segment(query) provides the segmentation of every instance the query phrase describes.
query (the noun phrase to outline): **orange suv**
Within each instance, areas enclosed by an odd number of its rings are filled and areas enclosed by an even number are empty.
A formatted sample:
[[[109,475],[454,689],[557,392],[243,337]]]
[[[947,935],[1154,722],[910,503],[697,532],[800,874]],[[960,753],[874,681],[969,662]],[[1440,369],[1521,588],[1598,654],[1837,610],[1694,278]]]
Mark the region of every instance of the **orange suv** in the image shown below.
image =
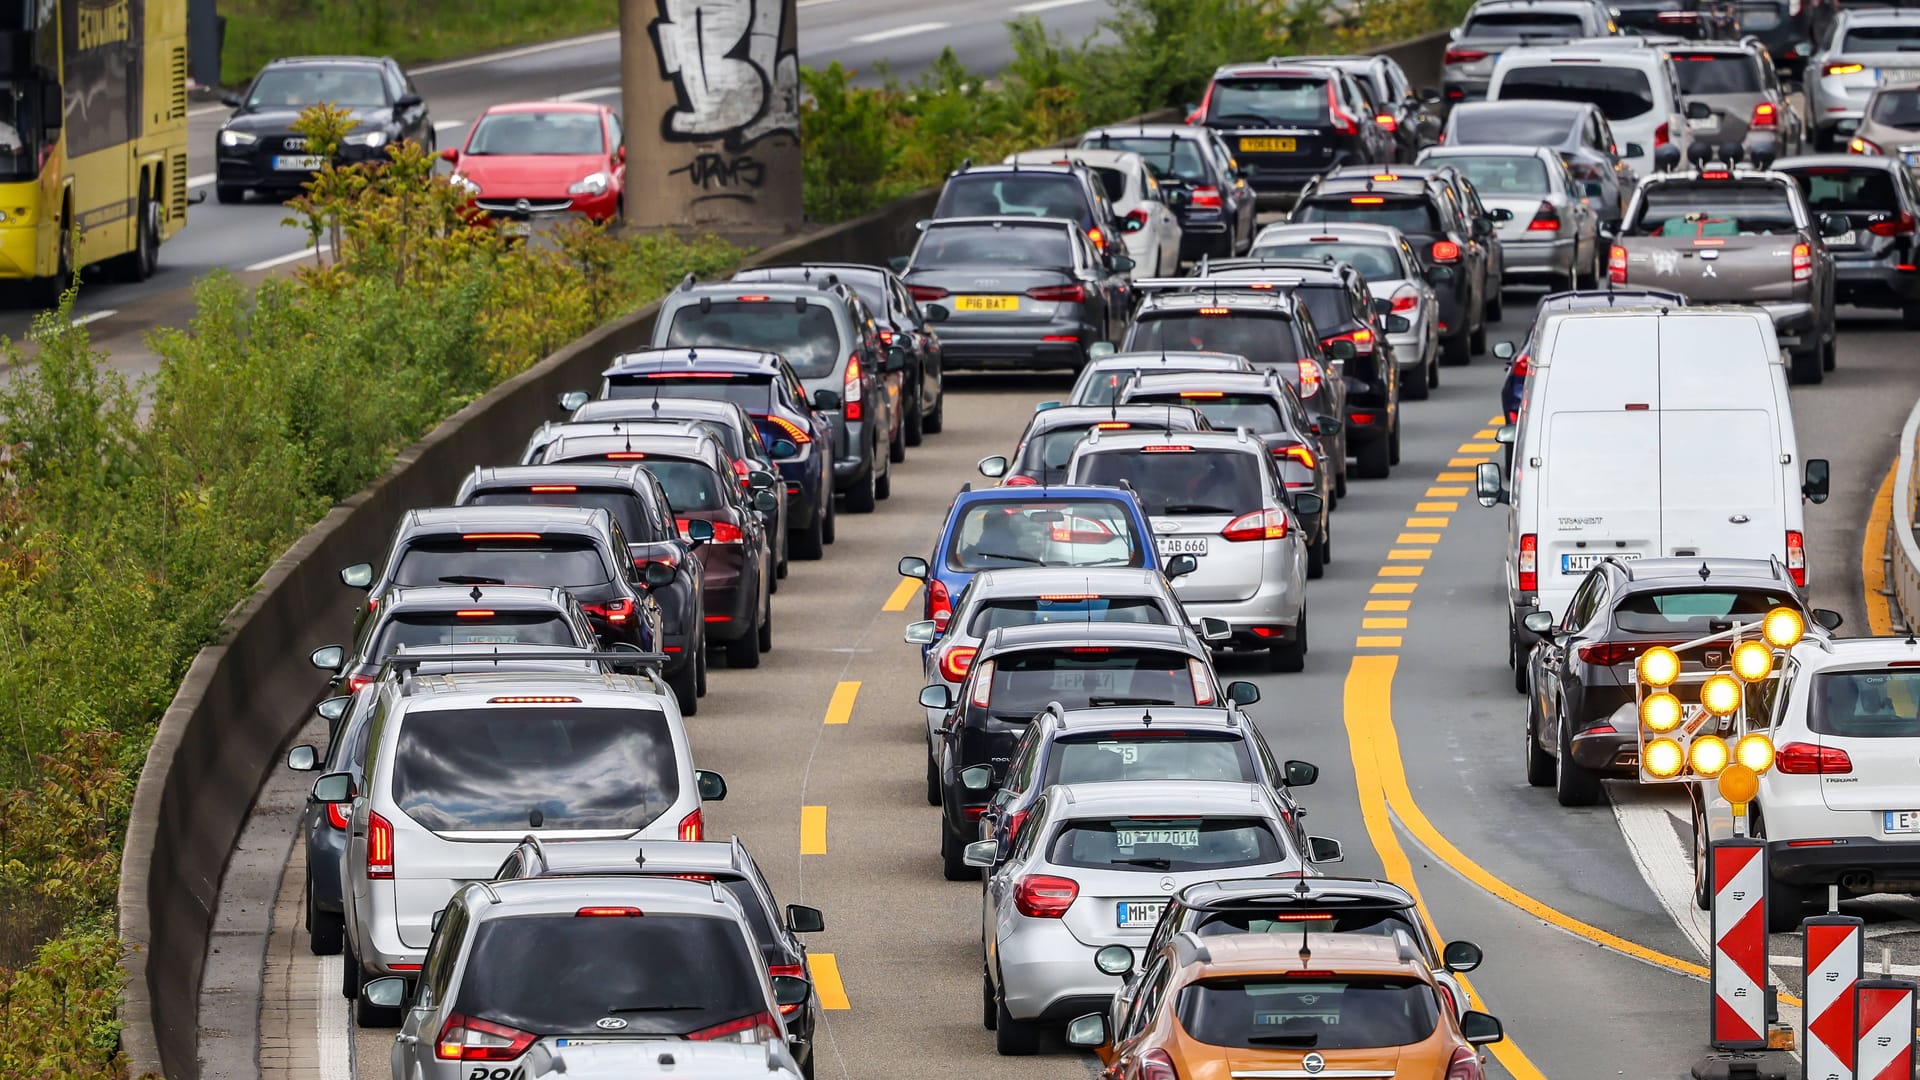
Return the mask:
[[[1390,937],[1364,934],[1299,934],[1285,931],[1201,938],[1184,931],[1147,959],[1140,992],[1113,1032],[1105,1015],[1090,1013],[1071,1022],[1068,1042],[1098,1049],[1110,1080],[1227,1080],[1231,1076],[1386,1076],[1440,1080],[1483,1080],[1478,1046],[1504,1038],[1498,1019],[1473,1010],[1453,1018],[1416,946],[1402,931]],[[1117,955],[1095,957],[1102,971],[1118,963]]]

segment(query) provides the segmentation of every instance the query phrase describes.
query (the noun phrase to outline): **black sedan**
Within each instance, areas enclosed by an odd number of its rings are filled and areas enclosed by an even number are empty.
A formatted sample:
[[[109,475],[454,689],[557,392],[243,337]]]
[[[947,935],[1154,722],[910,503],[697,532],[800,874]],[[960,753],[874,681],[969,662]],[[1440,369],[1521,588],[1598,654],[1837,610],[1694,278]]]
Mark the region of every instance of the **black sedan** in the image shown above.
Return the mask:
[[[223,95],[221,102],[235,110],[216,136],[216,196],[220,203],[239,203],[250,190],[282,198],[297,192],[323,163],[304,136],[293,129],[304,110],[320,103],[348,110],[357,124],[334,154],[337,165],[385,159],[390,144],[411,139],[432,151],[435,131],[425,102],[396,62],[386,57],[282,58],[268,64],[243,93]]]

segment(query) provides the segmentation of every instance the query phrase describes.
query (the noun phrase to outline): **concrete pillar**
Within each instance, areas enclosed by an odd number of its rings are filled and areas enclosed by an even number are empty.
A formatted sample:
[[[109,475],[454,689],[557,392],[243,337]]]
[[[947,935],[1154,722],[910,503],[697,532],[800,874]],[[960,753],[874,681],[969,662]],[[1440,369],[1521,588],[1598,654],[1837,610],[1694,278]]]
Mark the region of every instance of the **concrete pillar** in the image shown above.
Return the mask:
[[[799,96],[795,0],[621,0],[623,119],[627,150],[625,222],[636,229],[695,229],[764,242],[796,231],[800,224],[802,183],[798,123]]]

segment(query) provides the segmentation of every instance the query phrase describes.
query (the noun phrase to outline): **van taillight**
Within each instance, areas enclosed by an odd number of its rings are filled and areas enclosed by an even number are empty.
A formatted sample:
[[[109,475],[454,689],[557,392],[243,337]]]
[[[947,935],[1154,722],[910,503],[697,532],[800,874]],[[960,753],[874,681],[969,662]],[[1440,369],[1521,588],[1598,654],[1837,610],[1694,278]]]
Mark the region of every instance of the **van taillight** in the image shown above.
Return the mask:
[[[943,581],[930,577],[927,581],[926,591],[927,597],[927,618],[938,619],[943,612],[950,617],[952,613],[950,593]]]
[[[1627,280],[1627,253],[1625,248],[1619,245],[1613,245],[1610,249],[1608,261],[1608,279],[1611,284],[1625,284]]]
[[[1805,587],[1807,583],[1807,573],[1803,534],[1799,531],[1789,529],[1786,533],[1786,561],[1790,576],[1796,586]]]
[[[1523,592],[1537,592],[1537,534],[1523,534],[1520,539],[1518,559],[1518,589]]]
[[[394,875],[394,831],[389,821],[376,812],[368,813],[368,824],[366,840],[366,876],[370,879],[392,879]]]
[[[1812,278],[1813,269],[1810,244],[1805,243],[1796,243],[1792,250],[1792,280],[1796,282],[1808,281]]]
[[[1655,129],[1653,136],[1653,148],[1657,149],[1671,142],[1669,123],[1663,123]]]
[[[701,808],[696,808],[681,820],[678,827],[678,838],[683,841],[703,841],[704,833],[703,815]]]
[[[864,412],[864,397],[861,384],[861,369],[857,354],[850,354],[844,375],[842,392],[844,417],[849,421],[862,421]]]

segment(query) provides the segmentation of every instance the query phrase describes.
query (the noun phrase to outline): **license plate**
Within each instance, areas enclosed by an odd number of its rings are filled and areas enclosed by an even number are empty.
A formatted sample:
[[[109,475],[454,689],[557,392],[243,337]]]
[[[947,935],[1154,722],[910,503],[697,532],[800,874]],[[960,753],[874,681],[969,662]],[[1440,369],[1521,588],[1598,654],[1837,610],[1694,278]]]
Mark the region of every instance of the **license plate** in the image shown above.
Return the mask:
[[[1141,902],[1123,902],[1118,903],[1116,907],[1116,923],[1119,928],[1152,928],[1158,925],[1166,906],[1165,901]]]
[[[1639,553],[1618,552],[1614,553],[1570,553],[1562,555],[1562,573],[1583,573],[1591,569],[1600,559],[1610,557],[1625,561],[1634,561],[1642,557]]]
[[[1851,230],[1829,238],[1827,242],[1829,247],[1836,246],[1851,246],[1857,242],[1857,232]]]
[[[1920,166],[1920,152],[1910,152],[1904,154],[1905,163],[1909,166]]]
[[[1720,128],[1720,122],[1717,116],[1694,121],[1689,124],[1689,130],[1695,133],[1709,134],[1718,132]]]
[[[1019,307],[1019,298],[1015,296],[973,295],[963,295],[955,298],[955,309],[962,311],[989,312],[1006,312],[1017,311]]]
[[[274,169],[284,171],[311,171],[318,170],[322,164],[322,158],[317,155],[298,155],[294,156],[275,156],[274,161]]]
[[[1158,553],[1163,556],[1183,554],[1204,555],[1208,550],[1208,538],[1202,537],[1160,536],[1155,538]]]
[[[532,231],[531,222],[527,220],[513,219],[507,219],[501,223],[500,230],[503,235],[511,237],[525,237],[530,235]]]
[[[1883,811],[1884,831],[1888,833],[1920,833],[1920,810]]]
[[[1881,68],[1876,71],[1879,83],[1908,83],[1920,78],[1920,68],[1889,69]]]
[[[1290,137],[1244,137],[1239,139],[1239,151],[1244,152],[1258,152],[1291,153],[1297,150],[1297,139]]]

